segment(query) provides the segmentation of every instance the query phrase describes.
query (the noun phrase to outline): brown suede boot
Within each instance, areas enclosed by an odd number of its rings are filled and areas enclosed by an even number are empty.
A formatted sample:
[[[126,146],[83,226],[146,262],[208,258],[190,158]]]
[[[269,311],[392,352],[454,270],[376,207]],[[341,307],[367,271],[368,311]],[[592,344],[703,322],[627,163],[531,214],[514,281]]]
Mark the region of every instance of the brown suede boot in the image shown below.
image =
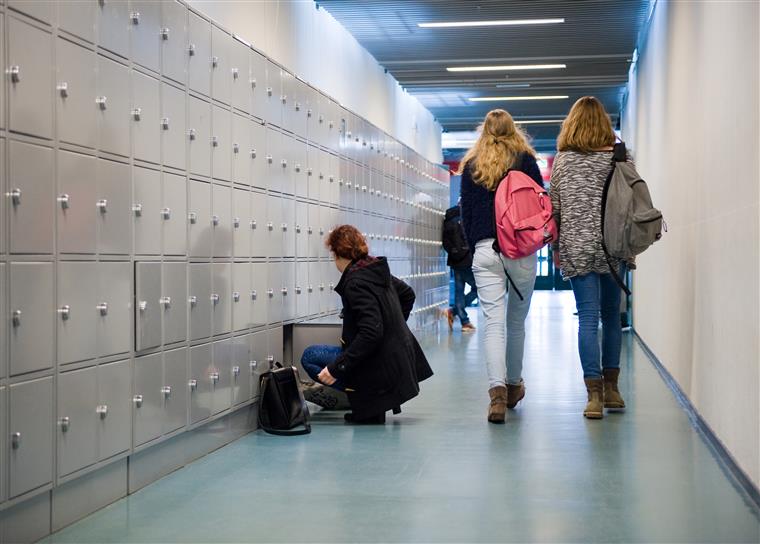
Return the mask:
[[[490,402],[488,412],[488,421],[492,423],[504,423],[507,403],[507,388],[504,386],[497,386],[489,389]]]
[[[583,413],[586,418],[593,419],[599,419],[603,418],[603,401],[604,387],[602,378],[596,379],[584,379],[588,394],[588,401]]]
[[[620,372],[619,368],[603,369],[604,393],[604,407],[608,409],[619,410],[625,409],[625,403],[618,389],[618,380]]]
[[[507,409],[514,409],[519,402],[524,398],[526,389],[523,381],[521,381],[519,385],[507,384]]]

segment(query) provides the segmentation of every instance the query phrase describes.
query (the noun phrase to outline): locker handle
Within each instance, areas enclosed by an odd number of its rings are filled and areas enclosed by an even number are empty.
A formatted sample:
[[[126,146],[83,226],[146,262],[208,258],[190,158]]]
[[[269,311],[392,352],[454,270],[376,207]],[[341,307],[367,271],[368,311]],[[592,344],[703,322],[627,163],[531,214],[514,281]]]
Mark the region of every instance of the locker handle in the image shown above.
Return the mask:
[[[296,233],[301,233],[301,227],[300,225],[296,225]]]
[[[343,186],[344,185],[344,181],[343,178],[339,178],[338,182],[340,186]],[[332,182],[332,178],[331,176],[331,180]]]
[[[211,58],[211,62],[212,68],[217,68],[219,63],[219,57],[217,56],[212,56]]]
[[[311,293],[313,292],[313,287],[314,286],[310,285],[307,288],[308,292]]]
[[[250,223],[250,228],[255,230],[257,228],[257,224],[256,220],[251,220]]]
[[[234,377],[236,378],[239,376],[240,372],[240,367],[238,366],[233,366],[232,371]]]
[[[169,309],[171,306],[171,297],[167,296],[166,296],[159,298],[159,302],[165,309]]]
[[[267,95],[271,97],[273,94],[273,89],[271,87],[267,87],[266,92],[267,90]]]
[[[60,203],[62,209],[66,209],[69,208],[70,201],[70,197],[69,195],[64,193],[57,197],[57,202]]]
[[[295,290],[297,295],[302,293],[302,288],[300,286],[296,286]]]
[[[163,386],[161,389],[161,393],[162,393],[165,399],[166,399],[170,398],[172,389],[171,386]]]
[[[108,203],[107,199],[101,199],[96,202],[96,206],[102,214],[108,213],[107,212],[107,203]]]
[[[310,118],[312,117],[313,113],[311,109],[308,109],[307,112],[307,117]]]
[[[195,306],[197,303],[197,296],[193,295],[191,295],[188,299],[188,301],[191,307]]]
[[[250,153],[250,157],[253,159],[254,159],[258,156],[257,155],[256,149],[251,149]]]
[[[282,104],[286,104],[287,102],[287,95],[281,95],[280,99],[281,99]]]
[[[197,213],[193,212],[190,212],[188,215],[188,219],[190,223],[191,224],[195,224],[197,221]]]
[[[101,420],[106,418],[108,413],[108,406],[106,405],[100,405],[96,407],[96,413],[99,414]]]
[[[220,219],[218,215],[213,215],[211,219],[211,222],[214,227],[218,226],[220,222]]]
[[[214,372],[209,375],[212,384],[216,385],[216,384],[219,380],[219,374],[218,372]]]
[[[188,384],[190,391],[195,391],[197,388],[197,381],[196,379],[193,379],[189,380]]]
[[[133,12],[129,15],[133,25],[138,25],[139,23],[140,17],[140,13],[138,12]]]
[[[301,172],[301,166],[300,164],[296,164],[295,167],[295,171],[299,173]]]
[[[366,192],[367,191],[367,187],[366,186],[362,186],[361,188],[363,192]]]
[[[147,307],[147,301],[139,301],[139,310],[142,312],[146,311]]]
[[[219,143],[219,140],[217,136],[211,136],[210,140],[211,142],[212,147],[218,147]]]
[[[135,395],[132,400],[136,407],[136,408],[140,408],[142,406],[143,402],[143,396],[141,395]]]
[[[64,433],[68,431],[70,426],[70,418],[67,416],[65,416],[60,418],[59,423],[61,428],[61,432],[65,432]]]
[[[167,207],[166,207],[162,209],[161,214],[162,218],[165,220],[169,220],[171,217],[171,209]]]
[[[163,130],[169,130],[170,121],[171,120],[167,117],[161,119],[161,126]]]
[[[273,229],[274,227],[272,222],[268,222],[267,225],[267,227],[269,231],[273,231]]]
[[[257,298],[257,292],[258,291],[254,290],[250,292],[251,300],[254,300],[254,302]]]
[[[11,434],[12,444],[12,448],[17,450],[20,446],[21,440],[21,433],[19,432],[15,432]]]
[[[132,210],[134,213],[134,215],[139,218],[142,214],[142,204],[136,204],[132,206]]]
[[[239,152],[239,144],[237,143],[233,143],[233,153],[238,154]]]
[[[188,137],[190,141],[194,141],[196,138],[196,131],[194,128],[190,128],[188,131]]]
[[[267,155],[266,158],[268,163],[273,163],[273,157],[271,155]]]
[[[295,109],[296,111],[300,111],[301,107],[301,104],[298,102],[296,102],[295,105]]]
[[[313,228],[309,226],[307,229],[307,233],[309,234],[313,234]]]
[[[313,176],[313,170],[312,168],[308,168],[307,171],[307,175],[309,176]]]
[[[346,184],[347,188],[351,189],[350,188],[352,187],[352,183],[351,182],[347,182]]]
[[[20,68],[18,65],[14,65],[7,68],[6,72],[10,77],[12,83],[18,83],[21,79]]]
[[[106,110],[107,108],[107,97],[105,96],[97,96],[95,100],[96,105],[98,105],[101,111],[102,110]]]
[[[14,206],[18,206],[21,202],[21,200],[22,192],[20,188],[15,188],[6,194],[7,197],[11,198],[12,203]]]
[[[283,232],[287,232],[288,228],[288,227],[287,223],[282,223],[281,226],[281,228]]]
[[[318,121],[321,125],[324,121],[324,117],[323,115],[319,115],[318,117]]]
[[[62,98],[64,98],[68,97],[68,86],[67,82],[60,82],[56,87],[56,89],[59,93]]]
[[[96,308],[99,312],[101,316],[106,316],[108,312],[108,303],[106,302],[102,302],[97,305],[96,304]]]
[[[270,298],[274,296],[274,290],[271,288],[270,287],[267,291],[267,293]]]
[[[161,38],[165,41],[169,39],[170,29],[166,27],[162,28],[161,27],[160,34]]]
[[[220,295],[215,293],[213,294],[211,294],[210,299],[212,303],[216,305],[220,300]]]
[[[256,369],[258,365],[258,362],[255,360],[253,360],[249,362],[249,367],[252,372],[253,373]]]
[[[141,119],[141,108],[137,107],[139,108],[134,108],[131,112],[132,118],[136,121],[140,121]]]
[[[239,78],[239,69],[237,68],[232,68],[232,76],[234,80],[240,79]]]
[[[288,167],[287,166],[287,159],[282,159],[281,162],[281,166],[284,168]]]
[[[20,326],[21,322],[22,311],[18,309],[17,309],[13,311],[12,316],[12,324],[17,327]]]
[[[286,287],[282,287],[281,289],[281,293],[285,296],[287,296],[288,292],[288,288]]]
[[[239,217],[235,217],[234,219],[233,217],[233,227],[235,228],[239,228],[240,226],[240,222],[241,222]]]
[[[195,54],[196,47],[195,44],[191,43],[190,43],[188,47],[188,55],[190,56],[194,56]]]
[[[233,296],[233,301],[237,303],[238,302],[240,301],[240,293],[238,292],[233,292],[232,298]]]
[[[254,77],[254,79],[250,79],[249,82],[253,90],[254,89],[255,89],[257,85],[257,81]]]
[[[61,316],[61,319],[65,321],[69,319],[70,315],[70,306],[68,305],[64,305],[57,309],[57,313]]]

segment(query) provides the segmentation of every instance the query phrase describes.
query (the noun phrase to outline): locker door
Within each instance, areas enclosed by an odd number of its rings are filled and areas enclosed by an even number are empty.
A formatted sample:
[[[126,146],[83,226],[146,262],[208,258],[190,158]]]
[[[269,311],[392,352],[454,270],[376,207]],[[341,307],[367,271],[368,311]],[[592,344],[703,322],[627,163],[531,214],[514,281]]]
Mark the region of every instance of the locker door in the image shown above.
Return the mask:
[[[289,321],[296,318],[296,301],[297,295],[295,287],[296,285],[296,263],[291,261],[281,263],[282,300],[283,308],[283,321]]]
[[[87,369],[60,374],[58,379],[57,412],[58,416],[57,425],[57,463],[59,476],[65,476],[97,462],[97,416],[95,408],[97,404],[97,383],[96,366]]]
[[[302,198],[307,198],[308,194],[308,158],[307,145],[303,142],[296,140],[292,140],[293,148],[294,164],[292,169],[293,189],[293,194]]]
[[[187,182],[185,177],[163,172],[163,191],[164,205],[162,209],[163,225],[163,251],[165,255],[185,255],[187,251],[186,227],[187,209]]]
[[[58,151],[58,194],[57,198],[58,218],[58,248],[61,253],[83,253],[94,254],[96,250],[96,189],[95,185],[96,173],[96,158],[64,151]]]
[[[8,450],[6,442],[6,436],[8,436],[6,425],[6,418],[4,417],[0,419],[0,466],[4,467],[2,473],[0,473],[0,502],[7,500],[7,468],[6,453]],[[4,414],[7,410],[6,397],[6,387],[0,385],[0,407],[2,407]],[[0,273],[3,267],[0,265]]]
[[[268,359],[274,362],[280,362],[284,364],[283,355],[283,328],[280,327],[267,330]]]
[[[97,123],[95,98],[96,94],[95,77],[95,57],[93,52],[60,38],[56,42],[56,107],[58,136],[61,141],[94,148],[96,143]]]
[[[5,378],[7,374],[7,335],[6,324],[0,327],[0,378]],[[0,312],[6,312],[6,267],[5,263],[0,263]],[[4,496],[2,486],[4,479],[0,475],[0,501]],[[2,445],[0,442],[0,461],[2,461]],[[0,405],[5,410],[5,406],[0,398]],[[4,430],[0,428],[0,436],[4,436],[1,431]],[[3,321],[5,324],[5,319],[3,316]]]
[[[295,252],[297,258],[306,258],[308,255],[308,247],[309,237],[308,230],[309,226],[308,219],[308,204],[303,202],[296,202],[295,205],[296,208],[294,221],[295,225],[296,251]]]
[[[58,10],[58,22],[59,30],[64,30],[74,35],[91,43],[95,42],[95,25],[97,14],[95,2],[82,2],[79,0],[60,0],[57,2]]]
[[[306,137],[311,145],[321,145],[321,125],[319,121],[320,107],[320,96],[316,89],[307,86],[307,92],[308,96],[307,103],[307,109],[306,116],[307,118]]]
[[[98,251],[102,254],[117,254],[126,255],[131,253],[131,246],[130,217],[132,191],[129,165],[102,159],[98,159],[96,167],[97,175],[97,201],[96,199],[98,234]]]
[[[216,26],[212,26],[211,38],[212,60],[211,64],[212,68],[212,93],[214,99],[225,104],[230,104],[231,92],[232,72],[230,62],[230,53],[232,38],[227,34]]]
[[[9,375],[13,376],[49,368],[53,365],[54,310],[53,305],[53,263],[11,263],[9,271],[12,288],[9,293],[11,330],[9,335],[10,345],[10,360]]]
[[[9,389],[9,415],[10,447],[9,466],[9,498],[14,498],[26,492],[51,482],[52,478],[53,432],[53,412],[52,407],[53,389],[51,376],[33,381],[11,385]]]
[[[191,340],[195,340],[211,336],[211,264],[188,264],[189,276],[189,295],[190,317],[190,328]]]
[[[99,432],[98,441],[99,459],[103,460],[129,449],[131,440],[131,410],[132,398],[130,385],[131,381],[130,360],[126,360],[98,366],[98,405],[96,411],[99,415]]]
[[[282,229],[283,221],[282,198],[276,195],[270,193],[267,197],[267,207],[266,205],[268,219],[266,224],[267,234],[267,255],[271,258],[281,258],[283,255],[283,233]]]
[[[98,292],[96,308],[98,352],[100,356],[107,356],[129,352],[131,345],[131,334],[133,314],[132,303],[132,265],[128,262],[101,262],[97,264],[98,272]]]
[[[129,30],[132,23],[129,16],[130,14],[127,0],[116,0],[114,1],[99,2],[100,11],[100,15],[98,19],[99,41],[99,45],[104,48],[125,58],[129,56]]]
[[[211,96],[211,24],[190,11],[188,28],[189,44],[188,82],[190,89],[207,96]]]
[[[298,79],[294,79],[296,94],[295,92],[294,103],[292,104],[293,122],[293,132],[298,136],[305,139],[307,135],[308,112],[309,108],[308,102],[310,89],[307,85]]]
[[[96,319],[97,293],[97,262],[66,262],[60,261],[58,265],[57,280],[58,287],[57,320],[57,343],[58,363],[63,364],[92,359],[97,355],[96,331],[97,317]]]
[[[97,95],[96,101],[99,123],[99,148],[108,152],[128,157],[130,151],[129,122],[130,103],[129,96],[130,82],[129,71],[127,67],[98,55]]]
[[[251,143],[250,147],[251,171],[251,184],[256,187],[263,189],[268,189],[268,178],[271,169],[268,161],[268,147],[266,139],[268,132],[265,128],[265,126],[254,121],[250,124],[251,128]]]
[[[132,71],[132,104],[131,113],[134,148],[134,158],[154,163],[160,163],[160,138],[161,134],[160,115],[159,81],[136,71]]]
[[[295,105],[297,100],[296,93],[295,80],[294,76],[285,70],[280,70],[281,98],[281,123],[279,126],[290,132],[294,132],[295,124]]]
[[[188,131],[190,144],[189,151],[189,169],[191,173],[208,177],[211,175],[211,144],[212,140],[211,127],[211,107],[209,103],[191,96],[188,105]]]
[[[169,344],[180,341],[184,341],[187,337],[187,291],[187,264],[183,262],[164,262],[162,266],[163,278],[163,320],[164,344]]]
[[[251,256],[251,240],[253,230],[251,226],[252,217],[251,210],[251,196],[250,191],[236,188],[233,191],[232,204],[233,248],[233,253],[236,258],[243,258]]]
[[[234,114],[232,117],[232,179],[237,183],[250,186],[251,164],[253,160],[251,156],[251,122],[249,118]]]
[[[232,138],[230,112],[218,106],[214,105],[212,115],[212,134],[211,139],[212,161],[212,173],[214,178],[227,181],[231,180],[232,153],[231,136]]]
[[[218,413],[230,408],[232,399],[232,339],[218,341],[213,344],[213,364],[215,375],[212,375],[211,381],[213,390],[212,403],[212,414]]]
[[[284,316],[282,285],[282,263],[278,262],[274,263],[270,262],[267,271],[267,287],[266,292],[268,312],[267,323],[278,323],[282,321]]]
[[[164,370],[162,394],[164,411],[162,432],[166,434],[185,426],[187,421],[187,410],[186,406],[188,389],[187,380],[187,347],[175,350],[164,352]]]
[[[288,257],[294,257],[296,253],[295,251],[296,247],[295,240],[296,235],[295,222],[295,201],[288,198],[282,198],[282,212],[283,214],[281,227],[282,241],[281,240],[283,256]]]
[[[268,204],[271,200],[265,193],[251,192],[251,217],[250,221],[251,247],[251,256],[256,257],[265,257],[268,253],[270,232],[268,228]]]
[[[295,283],[296,305],[295,318],[301,318],[306,317],[309,313],[309,301],[310,295],[308,287],[309,283],[308,269],[309,263],[305,261],[300,261],[296,263],[296,278]]]
[[[264,117],[268,124],[272,124],[282,128],[283,118],[283,98],[280,72],[280,68],[266,58],[266,96],[267,100],[266,111]]]
[[[10,223],[10,253],[52,253],[54,237],[55,199],[54,195],[53,156],[52,150],[34,145],[11,141],[9,147],[10,176],[8,181],[9,191],[8,195]]]
[[[134,417],[134,446],[136,447],[148,442],[160,436],[162,432],[163,398],[161,393],[162,381],[162,353],[156,353],[147,356],[135,358],[133,407]],[[92,427],[97,429],[97,420]]]
[[[266,58],[251,49],[250,54],[250,66],[251,71],[249,84],[252,94],[252,111],[253,115],[262,120],[269,120],[267,116],[268,111],[269,99],[267,92],[267,63]]]
[[[136,350],[140,351],[154,347],[159,346],[161,342],[161,310],[160,306],[161,288],[161,262],[136,262],[135,266],[136,270],[136,305],[135,309],[136,317]]]
[[[330,155],[330,173],[331,177],[327,180],[331,185],[331,198],[329,199],[329,203],[335,206],[340,205],[340,202],[342,187],[338,181],[341,175],[340,171],[341,159],[336,155]]]
[[[187,79],[187,46],[188,42],[187,35],[187,9],[181,4],[175,0],[162,1],[162,23],[160,44],[162,64],[162,71],[164,75],[184,85]]]
[[[312,261],[306,263],[308,278],[307,290],[308,302],[308,314],[313,315],[320,313],[320,291],[319,287],[321,280],[320,268],[320,263]]]
[[[53,138],[53,117],[51,93],[54,88],[52,81],[52,40],[51,35],[19,20],[9,17],[7,22],[8,36],[8,63],[7,70],[10,75],[9,94],[9,129],[13,131],[49,139]],[[36,46],[30,47],[33,42]]]
[[[307,149],[307,173],[305,191],[304,196],[314,200],[319,200],[320,196],[320,186],[324,178],[322,170],[322,163],[321,159],[322,151],[318,148],[310,145]]]
[[[231,66],[232,88],[232,106],[247,113],[251,112],[252,87],[249,60],[250,48],[238,40],[232,39],[231,42],[230,62]]]
[[[250,314],[252,327],[259,327],[265,325],[268,319],[268,308],[270,299],[267,293],[269,287],[268,274],[268,267],[267,263],[253,263],[251,266],[251,289],[249,293],[249,299],[251,306]]]
[[[319,212],[319,229],[317,232],[320,242],[318,247],[319,257],[324,258],[330,257],[330,254],[325,243],[328,233],[332,227],[332,215],[334,210],[331,208],[320,206],[318,210]]]
[[[231,339],[232,375],[232,405],[235,406],[250,400],[252,392],[251,384],[252,376],[250,365],[251,357],[251,334]]]
[[[134,227],[135,253],[141,255],[158,255],[161,251],[161,239],[156,235],[160,232],[161,224],[160,205],[161,199],[160,172],[138,167],[133,167],[134,201],[133,207]]]
[[[307,230],[307,258],[314,259],[319,256],[319,246],[322,241],[320,234],[319,236],[320,222],[319,204],[308,204],[307,219],[308,223]]]
[[[251,398],[255,399],[259,398],[261,375],[269,369],[267,337],[268,331],[260,331],[250,335],[250,354],[249,369],[251,373]]]
[[[212,364],[211,347],[210,343],[190,348],[190,423],[193,424],[207,418],[212,415],[213,399],[212,377],[216,371]]]
[[[266,150],[266,160],[265,167],[267,171],[265,175],[266,181],[266,186],[270,191],[283,192],[282,174],[284,157],[280,157],[281,149],[280,142],[281,134],[268,126],[267,125],[265,138]],[[287,163],[285,160],[285,167]]]
[[[246,329],[251,326],[251,300],[250,296],[251,288],[251,264],[248,262],[236,262],[232,264],[232,325],[233,331],[238,331]]]
[[[160,53],[159,48],[161,37],[161,3],[150,0],[131,0],[132,29],[131,33],[132,49],[131,59],[138,64],[156,72],[160,70]]]
[[[162,111],[160,125],[161,129],[163,160],[163,164],[184,170],[187,168],[186,161],[186,153],[185,92],[165,83],[162,86]],[[192,110],[188,111],[188,122],[192,121]]]
[[[232,326],[231,322],[232,312],[231,303],[232,281],[231,263],[214,263],[212,266],[213,270],[212,279],[211,307],[213,326],[213,334],[216,335],[231,332]]]
[[[189,190],[189,209],[188,213],[189,221],[189,250],[188,252],[191,257],[210,257],[212,252],[211,249],[212,236],[211,207],[210,203],[211,199],[211,186],[207,183],[191,180],[188,182]]]
[[[289,195],[295,194],[296,176],[296,166],[298,166],[298,143],[290,136],[283,134],[279,138],[280,145],[281,167],[281,191]]]
[[[217,257],[227,257],[231,256],[232,250],[232,231],[231,208],[231,188],[223,185],[213,184],[213,198],[212,202],[213,208],[212,220],[213,234],[213,254]]]

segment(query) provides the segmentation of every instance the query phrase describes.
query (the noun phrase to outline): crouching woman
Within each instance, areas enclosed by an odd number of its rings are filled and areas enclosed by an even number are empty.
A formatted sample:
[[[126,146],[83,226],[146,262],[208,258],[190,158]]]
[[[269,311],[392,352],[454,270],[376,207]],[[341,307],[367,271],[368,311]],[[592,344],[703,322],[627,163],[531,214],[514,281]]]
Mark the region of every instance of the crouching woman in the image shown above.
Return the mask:
[[[347,393],[352,412],[345,415],[346,422],[384,424],[387,411],[399,412],[402,404],[418,395],[420,382],[430,377],[433,373],[416,339],[408,327],[406,322],[414,304],[415,294],[411,287],[391,274],[386,258],[370,256],[364,236],[354,226],[344,225],[332,230],[326,243],[342,276],[335,289],[342,299],[343,309],[342,347],[332,346],[311,346],[303,353],[302,366],[312,378]]]

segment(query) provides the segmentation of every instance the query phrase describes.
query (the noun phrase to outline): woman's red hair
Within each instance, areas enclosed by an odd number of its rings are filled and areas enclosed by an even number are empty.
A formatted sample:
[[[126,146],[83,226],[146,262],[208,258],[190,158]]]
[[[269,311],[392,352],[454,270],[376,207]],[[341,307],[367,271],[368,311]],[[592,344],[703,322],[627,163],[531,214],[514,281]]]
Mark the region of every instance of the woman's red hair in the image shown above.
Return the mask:
[[[335,256],[355,261],[364,258],[368,256],[369,250],[365,238],[358,229],[351,225],[341,225],[333,230],[329,235],[326,241],[326,246]]]

